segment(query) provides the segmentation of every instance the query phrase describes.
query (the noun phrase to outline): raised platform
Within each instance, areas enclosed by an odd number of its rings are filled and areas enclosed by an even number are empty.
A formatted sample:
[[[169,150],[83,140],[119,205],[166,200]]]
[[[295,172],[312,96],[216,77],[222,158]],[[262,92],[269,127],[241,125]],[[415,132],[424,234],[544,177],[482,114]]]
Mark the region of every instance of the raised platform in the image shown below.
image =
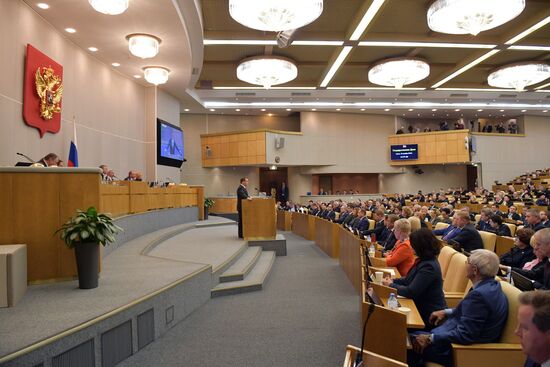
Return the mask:
[[[277,234],[275,239],[255,240],[249,240],[248,243],[249,246],[258,246],[262,247],[263,251],[274,251],[276,254],[276,256],[286,256],[287,253],[286,240],[283,234]]]
[[[185,208],[151,212],[117,219],[117,223],[126,229],[117,246],[105,252],[99,288],[91,290],[79,290],[76,281],[31,286],[17,307],[0,309],[0,366],[113,366],[161,336],[169,329],[210,299],[212,288],[219,283],[219,275],[231,267],[248,248],[246,243],[237,239],[235,223],[219,217],[213,217],[208,221],[196,222],[197,208]],[[162,229],[154,228],[167,223],[172,226]],[[142,234],[148,230],[155,230],[150,233]],[[173,225],[182,221],[187,223]]]

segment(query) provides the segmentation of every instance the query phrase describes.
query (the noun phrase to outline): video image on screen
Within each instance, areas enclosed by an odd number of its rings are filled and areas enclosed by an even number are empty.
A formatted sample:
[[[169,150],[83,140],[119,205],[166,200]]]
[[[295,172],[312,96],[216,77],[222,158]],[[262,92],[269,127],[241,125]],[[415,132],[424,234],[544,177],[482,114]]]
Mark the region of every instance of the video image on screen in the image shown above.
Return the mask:
[[[160,151],[160,155],[165,158],[169,158],[178,160],[183,161],[184,157],[183,138],[183,134],[181,130],[177,129],[165,124],[161,123],[161,139],[160,143],[161,147]]]

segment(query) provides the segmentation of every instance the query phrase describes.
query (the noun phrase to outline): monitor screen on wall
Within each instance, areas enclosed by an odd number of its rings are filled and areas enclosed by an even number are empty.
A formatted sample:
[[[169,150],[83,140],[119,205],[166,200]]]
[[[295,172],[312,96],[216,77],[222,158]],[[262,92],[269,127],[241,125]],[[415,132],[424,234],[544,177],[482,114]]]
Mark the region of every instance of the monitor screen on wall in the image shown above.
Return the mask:
[[[391,145],[391,161],[408,160],[418,160],[418,144],[406,144],[404,145]]]
[[[184,160],[184,147],[183,132],[181,128],[160,119],[157,119],[157,164],[180,168]]]

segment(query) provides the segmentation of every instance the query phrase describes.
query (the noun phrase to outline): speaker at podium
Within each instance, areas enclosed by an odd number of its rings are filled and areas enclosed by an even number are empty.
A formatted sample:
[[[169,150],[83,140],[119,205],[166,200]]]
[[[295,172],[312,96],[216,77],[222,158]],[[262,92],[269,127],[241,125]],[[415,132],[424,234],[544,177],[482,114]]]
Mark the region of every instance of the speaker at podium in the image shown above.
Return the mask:
[[[276,207],[274,198],[262,198],[256,197],[251,200],[242,200],[242,206],[243,236],[245,240],[261,240],[276,239]]]

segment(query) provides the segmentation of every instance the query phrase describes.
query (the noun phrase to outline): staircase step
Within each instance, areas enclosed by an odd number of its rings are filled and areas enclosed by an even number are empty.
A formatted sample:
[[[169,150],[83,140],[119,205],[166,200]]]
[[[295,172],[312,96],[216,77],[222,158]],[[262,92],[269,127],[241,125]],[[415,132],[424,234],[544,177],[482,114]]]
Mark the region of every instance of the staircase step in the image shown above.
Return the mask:
[[[251,271],[261,255],[262,251],[262,247],[251,247],[246,250],[238,260],[221,275],[219,279],[220,283],[223,282],[229,282],[243,280],[250,271]]]
[[[211,298],[222,296],[236,294],[261,290],[266,279],[269,274],[276,257],[275,251],[263,251],[261,254],[257,262],[253,268],[243,280],[221,283],[219,284],[211,290]]]

